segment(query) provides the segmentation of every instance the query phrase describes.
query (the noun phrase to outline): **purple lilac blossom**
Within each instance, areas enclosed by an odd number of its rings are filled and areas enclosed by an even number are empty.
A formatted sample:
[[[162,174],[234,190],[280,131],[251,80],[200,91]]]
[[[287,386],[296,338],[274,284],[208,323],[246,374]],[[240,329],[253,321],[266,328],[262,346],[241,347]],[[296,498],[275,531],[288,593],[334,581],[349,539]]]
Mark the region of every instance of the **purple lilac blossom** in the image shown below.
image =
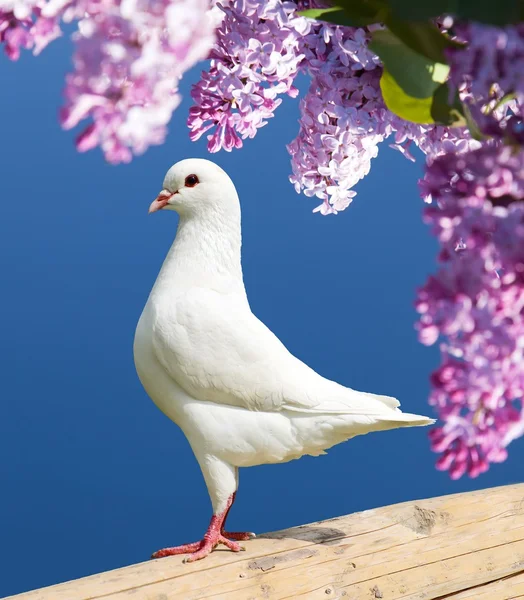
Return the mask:
[[[465,129],[410,123],[396,116],[387,109],[382,99],[379,83],[382,70],[378,57],[367,49],[369,34],[363,29],[324,25],[310,33],[304,43],[306,59],[304,65],[312,76],[312,83],[308,93],[300,105],[301,115],[299,135],[288,147],[292,160],[293,174],[290,179],[299,193],[302,189],[307,196],[315,195],[324,201],[316,210],[324,214],[336,213],[349,205],[356,193],[351,188],[370,171],[372,158],[377,156],[379,143],[394,133],[394,141],[390,146],[401,151],[409,160],[414,160],[409,147],[414,143],[424,153],[428,164],[436,157],[447,152],[459,153],[480,146]]]
[[[467,102],[481,132],[488,137],[506,138],[506,142],[523,145],[524,141],[521,122],[523,116],[524,88],[524,23],[500,28],[473,23],[458,23],[455,28],[459,38],[467,44],[461,49],[457,48],[447,51],[450,64],[450,82],[460,91],[462,99]]]
[[[409,148],[413,141],[427,156],[429,161],[447,150],[464,151],[470,147],[469,135],[463,130],[451,130],[443,127],[421,126],[406,122],[392,114],[383,104],[379,84],[381,69],[379,58],[368,49],[369,34],[367,30],[319,23],[296,15],[298,4],[281,0],[233,0],[224,10],[224,18],[217,32],[217,40],[212,50],[210,67],[191,91],[194,102],[188,121],[191,139],[196,140],[208,132],[208,149],[213,152],[241,147],[244,139],[253,137],[274,113],[281,101],[280,94],[294,96],[298,93],[292,82],[300,71],[310,74],[312,80],[310,89],[300,104],[301,116],[298,137],[288,145],[293,173],[290,178],[297,191],[320,198],[323,203],[314,210],[324,214],[335,213],[346,208],[356,193],[352,187],[369,172],[372,158],[378,154],[378,144],[391,134],[396,133],[393,146],[412,159]]]
[[[379,59],[366,48],[368,35],[363,29],[343,28],[317,24],[303,42],[305,53],[305,64],[312,77],[310,89],[300,104],[301,115],[299,133],[296,139],[288,145],[293,173],[290,178],[297,192],[304,191],[306,196],[317,196],[323,203],[315,209],[325,215],[343,210],[349,205],[356,194],[351,188],[370,171],[371,161],[378,153],[378,143],[382,141],[387,133],[384,121],[386,111],[381,99],[379,86],[380,70],[377,66]]]
[[[521,75],[524,71],[524,23],[501,28],[472,23],[456,25],[457,33],[461,40],[468,42],[464,49],[454,49],[447,51],[451,67],[450,78],[457,88],[466,84],[471,95],[477,101],[483,101],[506,94],[514,93],[522,99],[524,92],[524,79]]]
[[[458,155],[447,154],[436,159],[426,172],[423,189],[431,194],[432,202],[425,210],[425,219],[441,243],[439,271],[418,291],[417,309],[421,316],[417,327],[421,343],[432,345],[442,336],[446,339],[441,345],[442,364],[431,377],[432,389],[430,398],[444,424],[433,429],[430,434],[432,449],[441,454],[436,467],[449,471],[452,478],[457,479],[465,473],[474,478],[488,469],[490,463],[506,459],[508,443],[524,433],[524,411],[522,397],[524,393],[524,202],[524,153],[492,141],[478,149]]]
[[[502,29],[475,24],[457,24],[456,31],[468,46],[450,52],[451,80],[469,107],[479,127],[483,138],[460,155],[446,154],[428,166],[420,188],[430,204],[425,211],[425,219],[431,226],[441,245],[439,270],[418,293],[417,308],[421,316],[417,326],[421,342],[430,346],[441,338],[442,365],[431,377],[432,389],[430,398],[444,424],[430,432],[432,450],[441,453],[436,465],[456,480],[466,473],[474,478],[488,469],[489,464],[506,460],[508,443],[524,434],[524,319],[524,164],[522,120],[524,41],[522,25]],[[509,95],[514,98],[501,106],[500,101]]]
[[[190,110],[188,122],[191,140],[198,140],[206,131],[214,130],[207,136],[209,152],[215,152],[222,149],[227,151],[242,147],[242,140],[254,137],[260,127],[264,126],[281,102],[280,95],[285,94],[295,97],[298,91],[293,84],[303,57],[300,41],[311,27],[311,21],[295,16],[296,4],[279,0],[236,0],[223,8],[224,18],[216,33],[217,39],[210,56],[211,60],[209,71],[203,73],[200,82],[194,86],[191,94],[195,104]]]
[[[242,140],[254,137],[280,104],[283,93],[293,97],[299,92],[292,83],[300,70],[312,76],[310,91],[302,101],[299,135],[287,148],[292,156],[292,181],[297,191],[323,199],[317,210],[326,215],[346,208],[355,194],[352,187],[370,171],[371,159],[377,155],[379,142],[395,132],[394,146],[411,159],[410,146],[413,142],[427,154],[428,160],[444,151],[465,149],[469,144],[463,132],[408,123],[394,116],[383,104],[379,88],[380,60],[367,49],[369,34],[367,30],[321,24],[297,15],[297,8],[315,4],[279,0],[156,0],[0,0],[0,37],[10,58],[17,58],[21,48],[32,48],[35,53],[60,34],[59,21],[78,21],[73,73],[67,75],[64,106],[59,119],[66,130],[87,118],[90,122],[76,139],[77,150],[84,151],[100,145],[109,163],[127,162],[153,144],[163,143],[169,120],[180,100],[177,90],[182,74],[210,51],[211,64],[191,93],[195,102],[189,116],[190,138],[196,140],[208,131],[208,147],[211,152],[242,147]]]
[[[42,0],[0,0],[0,44],[4,44],[4,51],[11,60],[17,60],[22,49],[33,49],[33,54],[38,55],[45,47],[49,43],[61,35],[61,31],[58,23],[59,19],[48,4]]]
[[[85,14],[79,21],[78,31],[74,36],[76,51],[73,58],[74,71],[66,77],[65,103],[60,116],[62,127],[69,129],[88,117],[92,121],[77,137],[77,149],[82,152],[99,145],[110,163],[129,162],[134,154],[143,153],[150,145],[160,144],[164,141],[173,110],[179,105],[178,83],[183,74],[198,60],[206,56],[214,40],[215,16],[209,12],[209,0],[181,0],[175,1],[125,0],[118,2],[106,0],[96,6],[93,0]]]
[[[129,162],[134,154],[142,154],[150,145],[163,143],[172,113],[179,103],[178,85],[182,75],[197,62],[207,56],[215,40],[214,32],[222,14],[211,0],[50,0],[0,0],[0,39],[8,56],[17,60],[22,48],[32,49],[36,55],[53,39],[60,34],[59,21],[78,21],[78,29],[73,35],[76,50],[73,57],[74,71],[66,77],[65,102],[60,114],[60,122],[66,130],[86,119],[91,121],[76,139],[77,149],[82,152],[99,145],[110,163]]]
[[[395,135],[392,147],[402,152],[408,159],[414,160],[409,148],[413,142],[426,156],[429,165],[435,157],[447,152],[462,152],[479,145],[464,129],[452,129],[440,126],[419,125],[405,121],[389,111],[383,102],[379,84],[382,68],[378,57],[368,50],[369,33],[362,29],[324,25],[310,33],[305,43],[307,68],[313,79],[309,92],[301,102],[301,115],[299,135],[288,147],[292,160],[293,174],[290,179],[299,193],[302,189],[307,196],[317,195],[324,202],[314,210],[326,215],[345,209],[356,194],[351,188],[370,171],[372,158],[377,156],[379,143],[391,135]]]

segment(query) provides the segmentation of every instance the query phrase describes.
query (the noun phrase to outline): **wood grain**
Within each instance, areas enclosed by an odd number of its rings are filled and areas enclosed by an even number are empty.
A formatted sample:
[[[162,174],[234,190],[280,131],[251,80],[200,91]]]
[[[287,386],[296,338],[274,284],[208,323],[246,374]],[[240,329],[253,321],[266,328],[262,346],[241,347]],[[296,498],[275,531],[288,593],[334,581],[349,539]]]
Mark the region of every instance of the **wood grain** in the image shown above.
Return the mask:
[[[171,557],[148,562],[11,597],[15,600],[276,600],[449,600],[524,600],[524,484],[520,484],[384,507],[265,535],[246,543],[247,551],[237,554],[218,550],[201,562],[183,565],[181,557]]]

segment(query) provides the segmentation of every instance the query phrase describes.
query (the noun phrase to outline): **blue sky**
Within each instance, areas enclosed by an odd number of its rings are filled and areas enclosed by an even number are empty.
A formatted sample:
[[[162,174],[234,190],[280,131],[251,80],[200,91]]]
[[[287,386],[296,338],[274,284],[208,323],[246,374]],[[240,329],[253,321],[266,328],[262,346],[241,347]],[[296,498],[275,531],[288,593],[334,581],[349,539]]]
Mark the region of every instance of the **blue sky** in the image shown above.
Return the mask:
[[[167,168],[184,157],[207,157],[204,140],[192,145],[186,133],[189,85],[198,75],[198,69],[184,81],[185,101],[175,114],[166,143],[125,166],[107,166],[98,149],[82,156],[74,151],[72,132],[63,133],[56,122],[64,75],[69,67],[70,45],[65,38],[52,44],[38,59],[25,54],[17,65],[0,58],[2,141],[0,252],[2,289],[1,332],[2,396],[0,426],[0,565],[0,597],[146,560],[157,548],[200,539],[208,523],[211,508],[200,472],[184,436],[148,399],[135,374],[131,347],[136,323],[176,230],[176,217],[172,212],[147,216],[148,206],[159,190]],[[422,206],[415,183],[422,171],[384,144],[352,206],[337,217],[312,214],[316,201],[297,195],[288,181],[289,159],[284,146],[297,134],[298,100],[286,99],[274,119],[239,151],[211,157],[230,173],[240,194],[243,211],[243,261],[246,285],[253,311],[280,337],[290,350],[322,374],[353,388],[397,396],[406,411],[432,414],[427,404],[429,372],[438,365],[438,349],[421,347],[414,332],[414,293],[434,267],[436,245],[420,218]],[[327,456],[241,471],[239,495],[228,522],[229,528],[264,532],[392,503],[521,481],[524,445],[520,439],[511,447],[510,458],[479,479],[454,482],[435,469],[425,430],[414,429],[368,435],[332,449]]]

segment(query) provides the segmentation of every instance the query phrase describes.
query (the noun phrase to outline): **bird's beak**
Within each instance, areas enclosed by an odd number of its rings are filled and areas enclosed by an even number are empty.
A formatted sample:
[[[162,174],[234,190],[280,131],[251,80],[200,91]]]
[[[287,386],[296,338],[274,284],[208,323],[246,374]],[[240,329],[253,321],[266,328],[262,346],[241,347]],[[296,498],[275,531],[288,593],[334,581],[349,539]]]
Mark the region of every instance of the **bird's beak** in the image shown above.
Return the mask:
[[[152,202],[149,208],[149,213],[152,213],[162,209],[167,205],[169,200],[174,194],[164,188],[159,194],[156,199]]]

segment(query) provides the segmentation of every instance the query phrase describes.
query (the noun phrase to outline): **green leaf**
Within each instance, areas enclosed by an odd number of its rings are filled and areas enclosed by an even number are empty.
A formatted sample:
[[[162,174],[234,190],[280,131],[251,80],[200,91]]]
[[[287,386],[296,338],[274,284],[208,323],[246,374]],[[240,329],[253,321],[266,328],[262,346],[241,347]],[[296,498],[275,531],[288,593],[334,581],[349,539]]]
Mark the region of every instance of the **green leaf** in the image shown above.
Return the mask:
[[[469,131],[473,139],[480,141],[484,140],[484,137],[472,115],[472,114],[466,102],[463,106],[464,115],[466,120]]]
[[[500,26],[519,22],[524,19],[524,0],[466,0],[388,0],[388,4],[391,9],[392,15],[397,19],[409,21],[424,21],[445,14],[452,14],[462,19]]]
[[[333,6],[333,7],[317,9],[310,9],[298,12],[299,15],[317,20],[344,26],[359,26],[350,18],[347,15],[339,6]]]
[[[386,17],[388,13],[388,8],[385,0],[337,0],[337,5],[326,8],[310,9],[297,12],[302,16],[308,17],[316,20],[325,21],[339,25],[358,27],[362,27],[383,21]]]
[[[337,6],[333,6],[331,7],[323,8],[309,9],[301,11],[298,11],[298,14],[309,18],[321,20],[324,15],[329,15],[329,13],[337,12],[341,10],[341,8]]]
[[[435,26],[428,22],[412,22],[402,21],[392,18],[388,18],[385,22],[389,30],[407,46],[414,51],[433,61],[443,63],[447,63],[447,59],[444,51],[449,48],[461,47],[461,45],[451,40],[445,35]]]
[[[385,103],[391,111],[404,119],[418,123],[434,123],[435,119],[432,114],[433,96],[438,87],[445,82],[449,73],[449,66],[445,64],[430,59],[414,51],[404,43],[389,30],[381,30],[373,33],[369,48],[380,56],[384,66],[384,71],[380,83]]]
[[[431,115],[436,123],[453,127],[464,127],[468,124],[464,116],[463,107],[457,92],[452,103],[449,103],[450,89],[448,83],[443,83],[434,91],[431,107]]]
[[[388,3],[395,18],[408,21],[424,21],[441,15],[449,11],[448,8],[451,0],[389,0]]]
[[[380,81],[380,85],[384,101],[389,109],[394,113],[405,120],[421,124],[427,124],[434,123],[431,113],[432,97],[422,98],[416,98],[407,94],[398,84],[393,76],[384,68]]]
[[[523,3],[522,0],[498,0],[495,2],[492,0],[453,0],[452,4],[457,4],[457,8],[451,11],[461,18],[478,21],[482,23],[500,26],[519,22],[522,18]]]
[[[445,81],[449,72],[449,67],[445,64],[433,61],[413,51],[388,30],[381,30],[373,33],[371,41],[369,45],[370,49],[378,55],[391,76],[407,96],[420,99],[431,99],[438,85]]]
[[[337,0],[337,4],[342,8],[347,18],[354,27],[361,27],[372,24],[383,22],[387,17],[389,13],[388,0]]]
[[[477,21],[486,24],[501,26],[524,21],[524,0],[371,0],[336,0],[337,6],[325,9],[313,9],[302,12],[305,16],[338,24],[360,27],[374,23],[385,22],[391,18],[409,23],[421,23],[445,14],[452,14],[461,19]],[[345,15],[344,19],[341,13],[337,13],[342,8]]]
[[[491,108],[490,113],[494,112],[496,110],[508,102],[511,101],[517,97],[517,96],[516,92],[510,92],[512,93],[505,94],[501,99],[497,101],[493,107]]]

